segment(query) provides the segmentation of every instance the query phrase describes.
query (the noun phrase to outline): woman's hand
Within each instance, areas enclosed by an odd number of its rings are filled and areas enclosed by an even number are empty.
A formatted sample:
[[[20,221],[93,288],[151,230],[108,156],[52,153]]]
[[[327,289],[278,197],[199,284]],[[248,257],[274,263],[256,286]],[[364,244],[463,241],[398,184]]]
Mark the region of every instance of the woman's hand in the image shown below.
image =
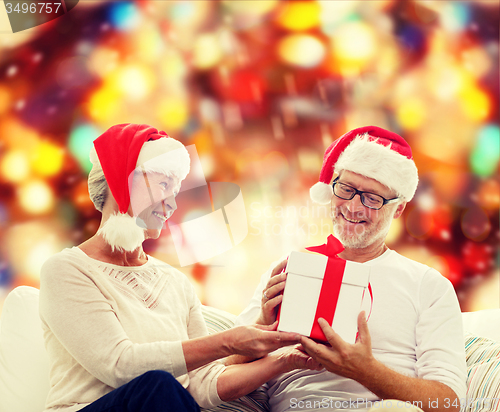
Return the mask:
[[[287,365],[289,371],[296,369],[300,369],[321,370],[324,368],[322,364],[315,360],[309,355],[303,349],[302,345],[295,345],[294,347],[288,348],[276,355],[282,361]]]
[[[241,355],[254,359],[262,357],[268,353],[282,347],[298,343],[301,337],[298,333],[280,332],[275,331],[277,323],[267,326],[263,325],[241,326],[233,328],[223,333],[227,335],[225,341],[230,353]]]
[[[270,325],[275,322],[277,314],[277,307],[282,301],[286,278],[286,274],[284,270],[287,264],[287,260],[285,259],[276,266],[272,271],[271,276],[263,292],[261,303],[261,311],[258,319],[256,323],[262,325]]]

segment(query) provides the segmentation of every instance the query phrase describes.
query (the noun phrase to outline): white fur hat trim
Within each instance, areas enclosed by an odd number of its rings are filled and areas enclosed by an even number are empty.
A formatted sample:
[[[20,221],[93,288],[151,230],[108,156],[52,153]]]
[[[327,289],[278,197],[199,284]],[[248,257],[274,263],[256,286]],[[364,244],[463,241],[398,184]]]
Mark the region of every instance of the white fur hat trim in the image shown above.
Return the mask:
[[[112,214],[109,218],[99,230],[96,234],[103,236],[104,240],[111,246],[112,250],[118,249],[119,251],[132,252],[142,245],[145,239],[144,229],[138,226],[135,218],[127,214],[119,213],[115,214]]]
[[[326,204],[330,203],[333,195],[333,189],[331,185],[320,182],[315,183],[310,189],[310,196],[313,201],[319,204]]]
[[[377,143],[376,140],[370,141],[367,135],[356,137],[339,156],[333,170],[337,173],[343,170],[347,170],[373,179],[381,183],[396,192],[398,196],[402,196],[406,201],[410,201],[415,194],[418,183],[418,172],[414,161],[381,144]]]
[[[169,137],[145,142],[142,147],[136,163],[137,167],[144,166],[146,172],[158,172],[169,176],[174,175],[181,180],[185,179],[190,169],[190,159],[188,151],[183,144],[176,140]]]

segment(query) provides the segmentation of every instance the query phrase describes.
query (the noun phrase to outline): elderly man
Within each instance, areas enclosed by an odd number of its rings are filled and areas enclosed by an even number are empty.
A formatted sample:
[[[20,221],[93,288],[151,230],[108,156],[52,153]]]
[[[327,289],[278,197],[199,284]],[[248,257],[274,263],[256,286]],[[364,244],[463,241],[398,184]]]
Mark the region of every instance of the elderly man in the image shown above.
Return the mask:
[[[395,399],[391,405],[404,409],[412,405],[427,411],[458,411],[466,393],[466,369],[460,308],[451,283],[434,269],[404,257],[386,247],[385,240],[392,220],[401,216],[406,205],[414,196],[418,182],[418,175],[409,144],[397,134],[378,127],[368,126],[350,131],[334,142],[325,153],[319,181],[311,189],[311,198],[318,203],[331,203],[333,233],[346,248],[339,254],[341,258],[370,266],[370,280],[374,298],[372,312],[367,322],[364,311],[358,317],[358,338],[355,344],[348,344],[321,318],[319,323],[330,345],[323,345],[303,336],[301,343],[306,351],[326,368],[322,371],[295,371],[278,376],[267,383],[272,412],[354,409],[365,410],[377,405],[380,400]],[[238,324],[252,323],[269,324],[275,321],[277,308],[281,301],[286,278],[284,271],[286,259],[264,275],[250,304],[238,318]]]

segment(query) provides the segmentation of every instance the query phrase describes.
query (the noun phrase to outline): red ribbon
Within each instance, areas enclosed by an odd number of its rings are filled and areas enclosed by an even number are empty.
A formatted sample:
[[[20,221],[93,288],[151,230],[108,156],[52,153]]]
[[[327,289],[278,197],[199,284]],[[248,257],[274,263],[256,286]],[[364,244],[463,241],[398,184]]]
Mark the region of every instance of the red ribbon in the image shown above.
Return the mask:
[[[305,249],[328,256],[327,264],[321,288],[316,311],[310,336],[312,338],[327,342],[327,339],[318,322],[318,318],[323,318],[331,325],[333,321],[341,286],[346,264],[345,260],[338,257],[337,254],[343,251],[344,248],[340,241],[330,234],[327,239],[327,243],[322,245],[309,247]]]

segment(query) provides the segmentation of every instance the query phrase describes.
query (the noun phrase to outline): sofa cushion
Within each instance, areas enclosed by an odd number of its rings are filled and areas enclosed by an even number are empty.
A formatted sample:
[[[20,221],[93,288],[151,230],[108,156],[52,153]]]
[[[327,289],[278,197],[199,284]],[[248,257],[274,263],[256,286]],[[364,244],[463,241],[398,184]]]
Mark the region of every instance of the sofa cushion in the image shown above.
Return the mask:
[[[49,388],[48,369],[49,371],[48,357],[45,350],[38,308],[38,289],[26,286],[22,286],[13,290],[7,297],[4,303],[1,316],[0,339],[0,412],[23,412],[40,411],[44,409],[45,401]]]
[[[495,341],[490,339],[473,335],[468,333],[465,337],[465,346],[467,366],[467,405],[466,412],[485,412],[500,411],[500,342]]]
[[[233,327],[236,317],[236,316],[227,312],[213,307],[207,306],[202,305],[202,314],[205,320],[206,324],[209,334],[215,333],[229,329]]]
[[[43,411],[49,388],[49,379],[48,375],[49,367],[48,357],[44,346],[43,335],[39,313],[39,289],[21,285],[9,293],[3,305],[0,322],[0,412],[38,412]],[[261,388],[250,395],[231,402],[226,402],[210,411],[222,411],[259,412],[265,410],[267,403],[267,393]],[[228,329],[233,326],[236,316],[216,308],[206,306],[202,306],[202,312],[210,334]]]
[[[220,412],[224,411],[243,412],[261,412],[268,411],[269,407],[267,391],[262,386],[250,394],[229,402],[224,402],[216,407],[201,410],[205,412]],[[210,334],[226,330],[233,326],[236,318],[236,316],[224,311],[208,306],[202,306],[202,311],[208,330]]]

